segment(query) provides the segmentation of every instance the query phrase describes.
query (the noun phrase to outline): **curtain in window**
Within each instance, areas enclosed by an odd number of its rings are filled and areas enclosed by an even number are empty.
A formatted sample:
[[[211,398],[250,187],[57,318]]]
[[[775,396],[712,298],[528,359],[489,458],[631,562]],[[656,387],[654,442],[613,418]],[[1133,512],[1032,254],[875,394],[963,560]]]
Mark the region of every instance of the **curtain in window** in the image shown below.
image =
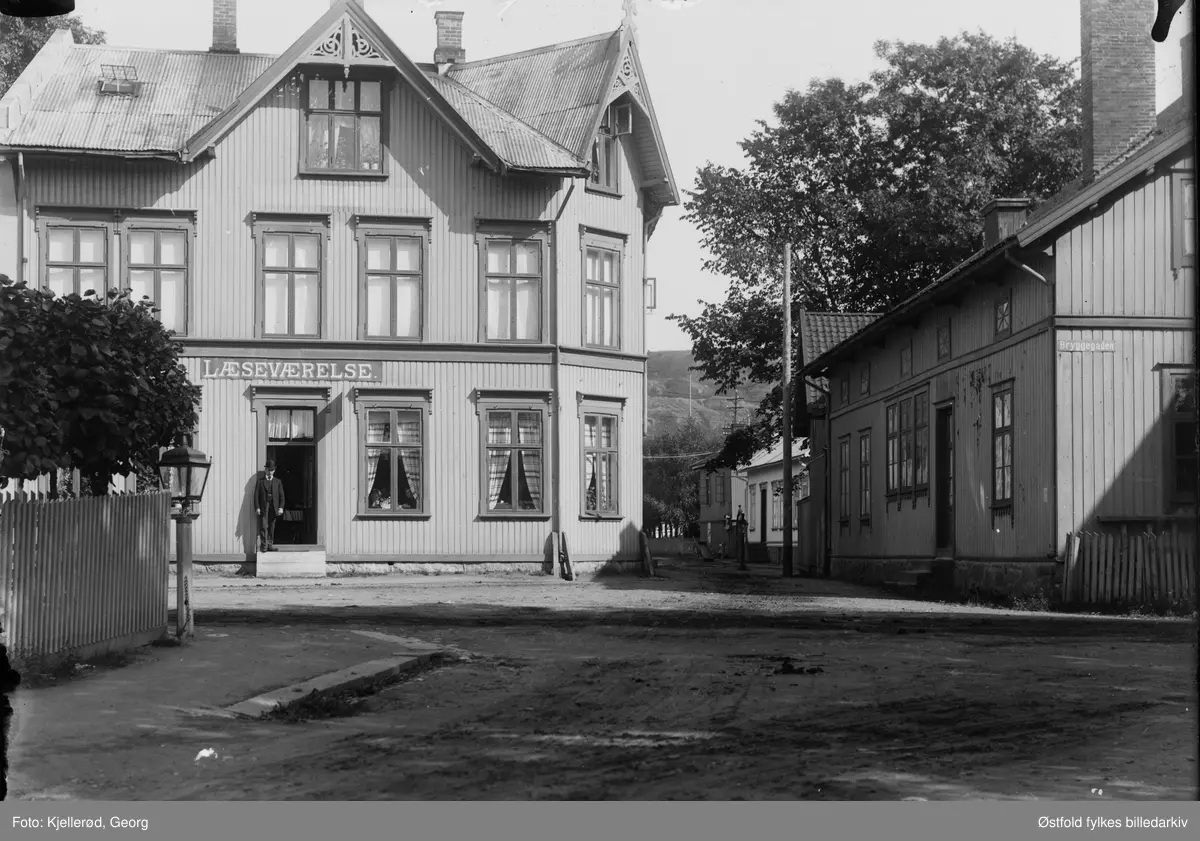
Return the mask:
[[[599,511],[605,512],[613,510],[612,499],[611,476],[611,456],[607,454],[601,454],[598,459],[597,470],[597,506]]]
[[[359,130],[360,170],[380,171],[380,126],[379,117],[359,117]]]
[[[391,507],[390,494],[390,467],[389,450],[380,448],[367,448],[366,475],[366,484],[369,489],[368,498],[368,507],[374,509],[385,509]]]
[[[596,454],[592,453],[588,453],[585,458],[585,491],[586,499],[585,506],[586,510],[597,510],[597,484],[595,472],[595,466]],[[589,427],[590,430],[595,427]]]
[[[414,508],[421,508],[422,483],[421,454],[419,450],[413,449],[405,449],[400,451],[401,469],[399,476],[402,483],[399,491],[401,504],[407,504]]]
[[[540,509],[542,500],[541,480],[542,472],[542,456],[540,451],[520,450],[519,454],[521,485],[520,503],[522,508]]]
[[[540,282],[536,280],[517,279],[515,295],[516,317],[516,334],[513,338],[526,340],[537,339],[540,335]]]
[[[268,435],[270,439],[285,440],[289,439],[291,435],[290,422],[290,414],[289,410],[283,409],[268,409]]]
[[[311,440],[314,436],[314,419],[315,413],[311,410],[293,410],[291,413],[291,438],[294,440]]]
[[[501,491],[506,482],[510,467],[512,450],[502,449],[504,450],[488,450],[488,483],[489,501],[488,506],[489,510],[495,510],[500,500]]]

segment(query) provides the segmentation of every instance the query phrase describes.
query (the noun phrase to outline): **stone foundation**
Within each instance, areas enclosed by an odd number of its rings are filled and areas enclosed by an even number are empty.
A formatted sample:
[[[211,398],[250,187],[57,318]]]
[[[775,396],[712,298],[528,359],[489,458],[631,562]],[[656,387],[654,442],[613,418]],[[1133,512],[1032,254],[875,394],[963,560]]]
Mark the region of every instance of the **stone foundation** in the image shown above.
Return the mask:
[[[313,576],[285,576],[290,577],[376,577],[400,575],[557,575],[561,572],[545,563],[481,563],[459,562],[417,563],[394,562],[346,563],[325,563],[323,575]],[[609,574],[642,573],[642,562],[638,559],[601,561],[575,562],[573,566],[577,579]],[[242,563],[215,563],[193,562],[193,575],[211,577],[269,577],[258,575],[257,564],[253,561]],[[176,565],[172,562],[170,570],[172,581],[175,576]]]

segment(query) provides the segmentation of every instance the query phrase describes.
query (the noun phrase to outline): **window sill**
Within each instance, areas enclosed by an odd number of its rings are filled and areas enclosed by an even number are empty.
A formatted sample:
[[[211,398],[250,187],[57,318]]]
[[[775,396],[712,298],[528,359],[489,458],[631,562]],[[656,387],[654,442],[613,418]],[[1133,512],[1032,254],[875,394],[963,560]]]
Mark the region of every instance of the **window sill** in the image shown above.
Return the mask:
[[[390,343],[419,344],[423,342],[422,337],[373,336],[369,336],[364,334],[359,334],[359,341],[374,343]]]
[[[614,198],[621,198],[622,195],[618,188],[607,187],[593,184],[589,181],[585,186],[585,192],[600,194]]]
[[[355,518],[359,520],[429,520],[432,516],[430,512],[407,511],[383,511],[369,510],[367,511],[358,511]]]
[[[285,341],[308,340],[321,340],[320,334],[261,334],[255,338],[265,341]]]
[[[1013,503],[1010,499],[1005,501],[993,502],[990,506],[994,513],[1002,513],[1006,511],[1011,512],[1013,508]]]
[[[503,511],[499,512],[489,511],[478,515],[479,520],[548,520],[552,517],[550,513],[542,512],[511,512]]]
[[[356,179],[379,180],[385,180],[389,177],[387,172],[368,170],[346,170],[342,171],[334,170],[308,170],[303,168],[298,171],[298,175],[303,178],[327,178],[352,180]]]
[[[579,514],[579,519],[581,522],[588,521],[619,521],[625,518],[619,513],[606,514],[588,513]]]

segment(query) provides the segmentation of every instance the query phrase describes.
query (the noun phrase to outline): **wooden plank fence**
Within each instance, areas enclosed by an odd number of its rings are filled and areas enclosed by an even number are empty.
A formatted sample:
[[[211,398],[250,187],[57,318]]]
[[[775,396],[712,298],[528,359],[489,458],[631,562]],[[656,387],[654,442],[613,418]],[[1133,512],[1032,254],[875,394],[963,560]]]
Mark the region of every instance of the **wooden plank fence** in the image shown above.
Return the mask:
[[[41,494],[6,493],[0,497],[0,625],[10,658],[19,663],[66,656],[82,658],[145,644],[167,633],[168,555],[170,536],[169,492],[159,492],[52,500]]]
[[[1123,533],[1118,534],[1086,532],[1068,535],[1063,593],[1065,602],[1076,604],[1147,605],[1196,604],[1196,549],[1193,537],[1176,533]]]

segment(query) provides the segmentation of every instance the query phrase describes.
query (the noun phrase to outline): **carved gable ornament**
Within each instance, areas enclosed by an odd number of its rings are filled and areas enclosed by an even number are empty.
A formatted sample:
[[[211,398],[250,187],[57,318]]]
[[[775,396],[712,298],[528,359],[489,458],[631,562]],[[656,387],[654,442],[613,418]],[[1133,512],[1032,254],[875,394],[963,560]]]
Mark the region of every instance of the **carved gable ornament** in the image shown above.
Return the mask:
[[[642,84],[632,55],[631,48],[627,46],[625,53],[619,66],[610,93],[610,100],[614,99],[628,91],[632,92],[639,102],[643,102]]]
[[[344,17],[306,57],[306,61],[310,63],[341,64],[347,78],[351,65],[367,65],[382,66],[391,64],[363,34],[359,32],[348,17]]]

